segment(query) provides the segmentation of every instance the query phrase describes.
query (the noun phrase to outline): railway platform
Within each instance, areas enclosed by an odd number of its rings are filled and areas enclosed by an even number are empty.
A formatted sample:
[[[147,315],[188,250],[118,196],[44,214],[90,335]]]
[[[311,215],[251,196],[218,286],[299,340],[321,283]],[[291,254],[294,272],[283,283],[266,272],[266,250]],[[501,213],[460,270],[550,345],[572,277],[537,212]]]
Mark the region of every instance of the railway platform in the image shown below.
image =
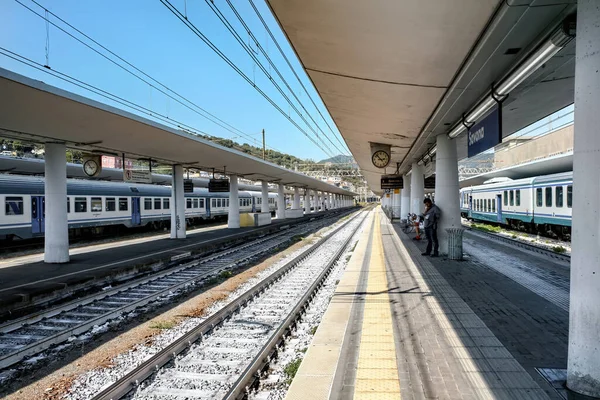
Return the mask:
[[[225,224],[197,229],[188,232],[188,238],[172,240],[166,235],[126,240],[112,243],[92,245],[71,250],[71,262],[64,264],[48,264],[43,262],[43,254],[4,259],[0,261],[0,315],[4,319],[9,315],[13,317],[29,312],[33,307],[69,296],[85,290],[107,286],[179,263],[196,254],[214,250],[282,229],[330,214],[332,211],[312,213],[297,219],[273,219],[271,224],[266,226],[230,229]]]
[[[363,232],[327,309],[286,396],[287,400],[307,399],[557,399],[576,398],[563,387],[567,364],[569,270],[564,262],[543,259],[543,255],[538,255],[471,233],[465,236],[465,260],[459,261],[421,256],[426,243],[414,241],[377,209]]]

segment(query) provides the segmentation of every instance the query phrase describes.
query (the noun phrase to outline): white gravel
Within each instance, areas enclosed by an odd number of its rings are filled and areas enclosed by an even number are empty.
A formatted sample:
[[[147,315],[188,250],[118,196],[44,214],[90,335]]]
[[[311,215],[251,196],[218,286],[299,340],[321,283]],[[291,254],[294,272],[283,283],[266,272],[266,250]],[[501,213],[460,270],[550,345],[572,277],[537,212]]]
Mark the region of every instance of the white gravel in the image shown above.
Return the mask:
[[[308,248],[312,244],[307,244],[261,272],[241,285],[224,300],[215,303],[207,309],[205,316],[200,318],[187,318],[171,329],[166,329],[154,337],[150,344],[140,344],[133,349],[116,357],[112,362],[110,367],[93,370],[81,376],[73,382],[69,392],[64,398],[70,400],[79,400],[88,399],[118,379],[180,337],[192,329],[207,318],[244,293],[253,286]],[[320,235],[336,226],[336,224],[318,231]]]

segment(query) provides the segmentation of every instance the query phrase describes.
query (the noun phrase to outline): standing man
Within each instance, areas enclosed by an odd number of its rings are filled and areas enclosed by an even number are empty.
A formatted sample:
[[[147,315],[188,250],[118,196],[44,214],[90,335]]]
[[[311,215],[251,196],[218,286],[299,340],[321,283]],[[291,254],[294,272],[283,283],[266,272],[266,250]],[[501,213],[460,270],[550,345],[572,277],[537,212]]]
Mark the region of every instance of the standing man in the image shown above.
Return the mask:
[[[426,251],[421,255],[430,255],[433,257],[439,257],[439,245],[437,235],[437,224],[440,218],[441,210],[436,205],[432,203],[431,199],[427,198],[423,201],[425,205],[424,220],[424,227],[427,240],[428,241]],[[433,246],[433,254],[431,252]]]

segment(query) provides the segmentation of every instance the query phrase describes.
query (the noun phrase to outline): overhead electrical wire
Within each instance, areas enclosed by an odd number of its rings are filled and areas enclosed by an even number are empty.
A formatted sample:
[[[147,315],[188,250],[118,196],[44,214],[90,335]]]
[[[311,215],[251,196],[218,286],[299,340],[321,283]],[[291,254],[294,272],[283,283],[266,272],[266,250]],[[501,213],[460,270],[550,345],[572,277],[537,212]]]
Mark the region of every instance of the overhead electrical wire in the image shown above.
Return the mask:
[[[169,10],[195,34],[212,50],[221,58],[248,83],[260,94],[278,111],[296,127],[301,133],[326,154],[331,155],[322,147],[294,120],[270,97],[260,88],[230,59],[192,23],[174,6],[167,0],[160,0]]]
[[[225,0],[233,12],[248,34],[256,44],[258,48],[284,84],[317,128],[337,150],[339,152],[343,154],[345,150],[341,150],[327,135],[320,127],[311,114],[297,96],[270,57],[268,53],[265,51],[256,37],[243,18],[230,0]],[[258,63],[262,64],[248,47],[241,39],[241,37],[237,40],[246,50],[251,57]],[[211,0],[204,0],[213,8],[215,12],[219,12],[222,17],[226,19],[222,12],[218,8]],[[230,24],[228,25],[234,30],[236,29]],[[312,129],[311,129],[316,135],[317,133]],[[231,33],[235,36],[234,32]]]
[[[218,8],[211,0],[204,0],[218,18],[229,31],[255,63],[275,87],[306,125],[315,135],[331,154],[334,154],[329,147],[308,122],[302,113],[298,109],[285,92],[275,81],[270,73],[260,61],[252,49],[247,45],[227,19]],[[288,89],[300,104],[306,113],[310,115],[285,81],[275,66],[273,64],[272,66],[286,85]],[[257,45],[262,50],[259,44],[248,29],[248,33]]]
[[[242,136],[260,146],[262,143],[218,117],[211,113],[192,101],[165,85],[95,40],[71,24],[46,8],[35,0],[30,0],[35,4],[46,12],[72,29],[99,47],[160,86],[166,90],[163,90],[109,57],[47,18],[26,5],[19,0],[14,0],[20,5],[39,17],[45,20],[61,31],[112,63],[161,93],[199,115],[205,118],[233,134],[238,136]],[[269,146],[273,150],[280,151]],[[166,92],[167,91],[174,94],[172,95]],[[182,101],[184,101],[190,104],[186,104]]]
[[[331,127],[328,122],[319,109],[315,103],[307,89],[300,78],[286,55],[260,12],[252,0],[248,0],[251,6],[267,32],[271,39],[286,62],[288,66],[303,89],[304,91],[323,120],[338,142],[344,147],[346,146],[339,138],[335,131]]]
[[[209,134],[184,123],[147,108],[90,84],[82,81],[65,73],[61,72],[54,68],[49,68],[43,64],[30,59],[26,57],[0,46],[0,54],[29,66],[43,72],[60,79],[112,101],[135,110],[139,112],[150,116],[168,125],[186,130],[196,135],[207,135]],[[233,147],[238,150],[244,151],[244,149],[236,146]]]

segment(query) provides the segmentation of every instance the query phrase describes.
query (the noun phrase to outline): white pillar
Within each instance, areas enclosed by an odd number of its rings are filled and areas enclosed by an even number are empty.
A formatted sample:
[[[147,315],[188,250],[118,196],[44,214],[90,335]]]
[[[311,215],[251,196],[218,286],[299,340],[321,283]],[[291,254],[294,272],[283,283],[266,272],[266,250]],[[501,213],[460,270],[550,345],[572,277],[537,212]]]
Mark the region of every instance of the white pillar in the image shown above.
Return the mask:
[[[574,122],[575,126],[573,183],[574,187],[572,214],[572,248],[570,274],[570,298],[567,385],[573,391],[595,397],[600,397],[600,294],[600,250],[599,241],[600,211],[597,206],[600,190],[598,171],[600,167],[600,136],[597,131],[600,124],[600,4],[597,0],[579,0],[577,10],[576,60],[575,71],[575,103]]]
[[[411,211],[410,208],[411,188],[411,184],[407,175],[404,175],[403,178],[404,183],[404,187],[401,191],[401,219],[407,219],[408,215]]]
[[[331,205],[330,198],[331,194],[330,193],[326,193],[325,195],[326,209],[329,210],[331,209]]]
[[[44,262],[49,263],[64,263],[69,262],[69,238],[68,234],[67,199],[66,151],[66,147],[64,143],[46,143],[45,148],[45,215]],[[43,214],[37,213],[40,219],[44,218]]]
[[[310,195],[310,190],[306,189],[304,189],[304,214],[308,214],[311,212]]]
[[[286,219],[285,214],[286,206],[284,189],[284,185],[281,183],[279,183],[278,186],[277,208],[276,213],[276,218],[279,219]]]
[[[424,188],[424,175],[422,166],[421,166],[416,163],[412,164],[411,181],[411,213],[419,215],[423,212]]]
[[[400,218],[401,212],[401,189],[394,189],[393,198],[393,204],[392,206],[394,211],[394,215],[396,218]]]
[[[184,189],[184,173],[183,166],[179,165],[173,165],[172,170],[173,177],[172,182],[171,216],[171,226],[170,239],[181,239],[186,238],[185,200]]]
[[[317,205],[318,203],[317,194],[315,190],[311,190],[312,196],[312,198],[311,205],[313,209],[310,211],[313,212],[313,213],[317,211]]]
[[[261,213],[270,213],[269,202],[268,203],[269,198],[268,193],[268,182],[266,181],[261,181]]]
[[[240,228],[239,198],[238,181],[237,175],[230,175],[230,186],[229,197],[228,220],[228,228]]]
[[[294,196],[293,205],[292,209],[296,210],[300,209],[300,196],[299,189],[298,187],[294,187]]]
[[[458,163],[457,158],[456,143],[445,135],[439,135],[436,139],[437,152],[436,157],[435,203],[441,210],[441,217],[438,225],[437,234],[441,253],[447,254],[448,250],[448,235],[445,229],[452,228],[461,228],[460,205],[459,200],[460,194],[458,176]]]

